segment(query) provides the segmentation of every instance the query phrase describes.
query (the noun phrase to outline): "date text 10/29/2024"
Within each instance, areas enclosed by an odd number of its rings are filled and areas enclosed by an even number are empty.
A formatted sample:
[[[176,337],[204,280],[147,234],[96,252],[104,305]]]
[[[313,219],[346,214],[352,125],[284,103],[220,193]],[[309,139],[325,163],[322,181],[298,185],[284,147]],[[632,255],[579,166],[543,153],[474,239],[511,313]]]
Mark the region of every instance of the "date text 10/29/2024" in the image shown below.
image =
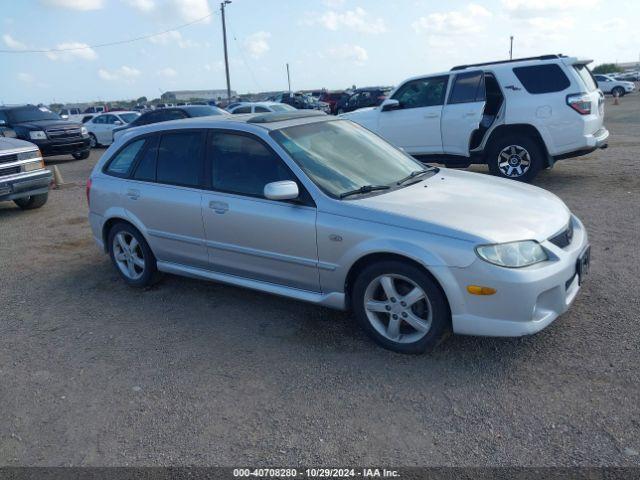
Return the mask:
[[[382,468],[308,468],[304,469],[288,468],[238,468],[233,470],[233,476],[239,478],[243,477],[258,478],[359,478],[400,478],[400,474],[397,470]]]

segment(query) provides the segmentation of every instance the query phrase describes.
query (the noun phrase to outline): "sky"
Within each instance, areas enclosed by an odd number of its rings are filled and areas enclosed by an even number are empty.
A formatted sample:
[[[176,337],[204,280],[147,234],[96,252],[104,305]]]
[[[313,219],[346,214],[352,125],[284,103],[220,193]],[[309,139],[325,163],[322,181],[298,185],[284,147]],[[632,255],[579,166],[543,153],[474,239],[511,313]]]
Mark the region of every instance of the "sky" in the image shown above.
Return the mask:
[[[231,88],[240,93],[287,89],[286,62],[290,64],[292,89],[330,88],[337,89],[351,86],[394,85],[408,77],[446,70],[457,64],[508,58],[510,35],[514,36],[514,57],[553,53],[592,58],[596,63],[637,61],[640,57],[640,2],[636,0],[482,0],[470,2],[459,0],[234,0],[226,9]],[[0,0],[0,103],[63,103],[159,97],[166,90],[226,89],[219,0]],[[124,41],[161,32],[167,33],[103,48],[95,45]],[[32,50],[68,49],[88,46],[94,47],[62,52],[28,53]]]

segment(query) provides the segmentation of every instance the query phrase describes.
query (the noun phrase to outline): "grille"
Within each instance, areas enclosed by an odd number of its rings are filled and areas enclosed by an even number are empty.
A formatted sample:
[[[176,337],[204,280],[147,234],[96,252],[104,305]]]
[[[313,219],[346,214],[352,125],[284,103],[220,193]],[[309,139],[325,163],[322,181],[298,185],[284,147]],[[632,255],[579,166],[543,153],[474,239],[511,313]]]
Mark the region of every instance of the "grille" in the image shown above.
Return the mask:
[[[570,245],[573,238],[573,225],[570,223],[567,228],[555,236],[550,238],[549,241],[555,245],[561,248],[565,248]]]
[[[47,134],[49,138],[54,139],[68,138],[81,137],[81,128],[68,128],[66,129],[51,129],[47,130]]]
[[[16,167],[4,168],[5,169],[0,168],[0,176],[5,176],[20,173],[21,171],[21,167],[19,166],[14,166]]]
[[[0,156],[0,164],[14,162],[18,160],[18,155],[16,154],[12,154],[8,155]]]

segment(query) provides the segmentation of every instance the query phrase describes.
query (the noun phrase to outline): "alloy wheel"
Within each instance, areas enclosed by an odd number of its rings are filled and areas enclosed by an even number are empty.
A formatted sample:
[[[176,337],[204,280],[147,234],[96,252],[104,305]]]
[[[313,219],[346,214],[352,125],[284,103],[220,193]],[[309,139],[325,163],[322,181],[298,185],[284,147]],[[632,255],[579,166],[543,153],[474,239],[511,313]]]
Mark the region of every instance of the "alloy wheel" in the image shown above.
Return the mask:
[[[385,274],[373,279],[366,288],[364,296],[364,305],[366,316],[371,324],[379,334],[391,341],[399,343],[413,343],[424,337],[431,328],[433,317],[433,310],[428,297],[423,289],[413,281],[401,275],[393,274]]]
[[[96,138],[92,133],[90,136],[90,146],[91,148],[95,148],[97,146],[97,142]]]
[[[113,253],[115,262],[122,273],[131,280],[137,280],[144,275],[145,265],[144,253],[138,241],[131,233],[124,231],[120,231],[114,236],[113,243]]]
[[[504,176],[514,178],[520,177],[527,173],[531,166],[531,158],[529,152],[521,146],[517,145],[511,145],[502,149],[498,155],[498,164],[500,171]]]

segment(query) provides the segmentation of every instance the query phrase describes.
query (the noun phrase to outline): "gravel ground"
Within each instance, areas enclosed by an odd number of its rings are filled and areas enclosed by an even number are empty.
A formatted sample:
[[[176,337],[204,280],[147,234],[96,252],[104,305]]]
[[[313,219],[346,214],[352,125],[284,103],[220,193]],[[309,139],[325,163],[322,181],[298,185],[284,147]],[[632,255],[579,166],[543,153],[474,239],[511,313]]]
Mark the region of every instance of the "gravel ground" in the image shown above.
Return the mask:
[[[49,203],[38,211],[22,212],[11,203],[0,203],[0,465],[347,465],[599,465],[640,465],[640,301],[639,206],[640,95],[622,98],[620,106],[607,105],[607,125],[612,132],[610,149],[563,162],[539,175],[536,184],[559,195],[586,224],[592,243],[591,275],[571,310],[539,335],[520,339],[454,337],[429,356],[401,356],[378,348],[359,331],[349,315],[233,287],[169,276],[156,286],[143,291],[127,288],[91,239],[83,184],[102,151],[98,150],[86,161],[55,160],[68,186],[51,192]]]

